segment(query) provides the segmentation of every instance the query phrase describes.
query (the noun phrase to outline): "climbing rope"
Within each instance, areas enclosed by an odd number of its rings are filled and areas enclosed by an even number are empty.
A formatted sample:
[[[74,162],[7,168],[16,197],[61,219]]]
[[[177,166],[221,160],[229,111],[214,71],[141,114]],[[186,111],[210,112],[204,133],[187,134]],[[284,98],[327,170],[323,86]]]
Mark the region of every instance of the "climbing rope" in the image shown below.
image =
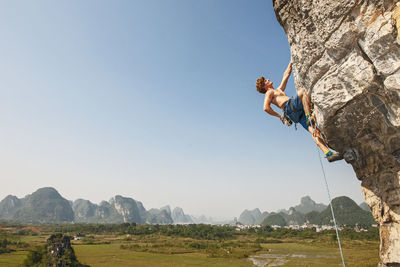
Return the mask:
[[[345,264],[342,249],[339,235],[338,228],[337,226],[332,203],[329,189],[327,181],[325,172],[321,158],[320,151],[317,145],[317,150],[318,156],[323,174],[327,192],[331,209],[331,212],[334,224],[340,252],[343,265],[343,267],[345,267]],[[311,108],[308,102],[307,96],[307,92],[305,91],[304,90],[303,100],[305,105],[307,105],[308,111],[311,113],[308,115],[312,116]],[[314,116],[314,124],[310,127],[313,127],[313,132],[312,134],[314,140],[316,137],[318,127],[317,126],[316,118]],[[296,87],[296,91],[297,93],[297,89]]]
[[[334,214],[333,205],[331,199],[330,193],[327,181],[325,172],[321,158],[320,151],[317,146],[317,151],[321,167],[325,182],[326,188],[328,195],[330,205],[331,209],[331,212],[335,228],[340,252],[343,265],[343,267],[345,267],[345,264],[340,240],[337,226],[336,221]]]

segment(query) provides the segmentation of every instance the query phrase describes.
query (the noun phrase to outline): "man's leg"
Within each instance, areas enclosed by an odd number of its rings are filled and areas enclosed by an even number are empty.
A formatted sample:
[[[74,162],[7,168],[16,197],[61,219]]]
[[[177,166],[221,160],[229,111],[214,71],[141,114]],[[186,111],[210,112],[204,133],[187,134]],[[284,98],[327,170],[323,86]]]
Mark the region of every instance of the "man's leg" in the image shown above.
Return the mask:
[[[302,102],[305,115],[304,114],[300,123],[304,126],[302,127],[306,128],[310,132],[314,140],[314,141],[317,145],[323,152],[327,158],[329,162],[333,162],[334,161],[343,159],[343,157],[340,153],[333,152],[328,148],[323,139],[318,129],[315,124],[317,122],[313,121],[309,121],[307,125],[307,121],[311,117],[310,100],[306,93],[304,89],[302,89],[298,91],[298,95]]]
[[[329,153],[330,151],[330,150],[325,144],[324,140],[322,138],[320,133],[318,129],[314,128],[310,126],[309,125],[308,130],[311,134],[314,140],[314,141],[317,145],[323,152],[325,154]]]
[[[326,157],[329,162],[332,162],[343,159],[343,155],[340,154],[336,152],[332,152],[326,145],[324,141],[321,136],[320,131],[316,128],[309,126],[308,129],[311,134],[313,137],[314,141],[321,150],[322,150]]]
[[[310,105],[311,101],[304,89],[302,89],[297,92],[300,99],[301,99],[303,106],[304,111],[306,116],[306,120],[308,120],[310,118],[311,114],[311,109]]]

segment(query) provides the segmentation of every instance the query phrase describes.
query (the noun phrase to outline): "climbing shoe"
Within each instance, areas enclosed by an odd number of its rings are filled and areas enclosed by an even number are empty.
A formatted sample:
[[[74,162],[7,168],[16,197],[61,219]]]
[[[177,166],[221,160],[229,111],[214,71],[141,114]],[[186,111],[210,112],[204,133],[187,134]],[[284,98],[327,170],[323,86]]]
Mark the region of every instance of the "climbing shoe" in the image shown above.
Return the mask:
[[[341,160],[343,159],[343,155],[339,153],[335,153],[337,152],[333,153],[329,153],[331,154],[326,156],[328,157],[326,157],[329,162],[333,162],[336,161]]]

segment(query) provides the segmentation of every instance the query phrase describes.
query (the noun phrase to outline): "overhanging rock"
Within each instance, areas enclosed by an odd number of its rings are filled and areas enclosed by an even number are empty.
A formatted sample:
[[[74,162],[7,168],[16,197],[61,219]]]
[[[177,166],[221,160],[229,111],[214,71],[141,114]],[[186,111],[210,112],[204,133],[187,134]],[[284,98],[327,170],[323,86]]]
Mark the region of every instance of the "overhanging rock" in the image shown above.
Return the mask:
[[[381,242],[380,248],[381,266],[400,266],[400,100],[400,0],[274,0],[273,4],[277,18],[287,34],[291,51],[294,70],[295,84],[297,88],[305,88],[311,98],[317,120],[328,145],[334,149],[345,154],[346,161],[352,165],[358,179],[362,181],[362,190],[366,201],[372,209],[373,216],[379,225]]]

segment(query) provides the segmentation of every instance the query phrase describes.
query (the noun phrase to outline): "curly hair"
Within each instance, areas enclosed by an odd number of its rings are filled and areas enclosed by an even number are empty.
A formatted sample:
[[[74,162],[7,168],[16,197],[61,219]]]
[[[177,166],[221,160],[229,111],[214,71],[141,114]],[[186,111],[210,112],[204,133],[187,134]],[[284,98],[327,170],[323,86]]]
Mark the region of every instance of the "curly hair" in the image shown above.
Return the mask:
[[[266,93],[266,89],[264,87],[265,82],[265,78],[263,77],[261,77],[257,79],[256,84],[256,88],[259,93],[264,94]]]

